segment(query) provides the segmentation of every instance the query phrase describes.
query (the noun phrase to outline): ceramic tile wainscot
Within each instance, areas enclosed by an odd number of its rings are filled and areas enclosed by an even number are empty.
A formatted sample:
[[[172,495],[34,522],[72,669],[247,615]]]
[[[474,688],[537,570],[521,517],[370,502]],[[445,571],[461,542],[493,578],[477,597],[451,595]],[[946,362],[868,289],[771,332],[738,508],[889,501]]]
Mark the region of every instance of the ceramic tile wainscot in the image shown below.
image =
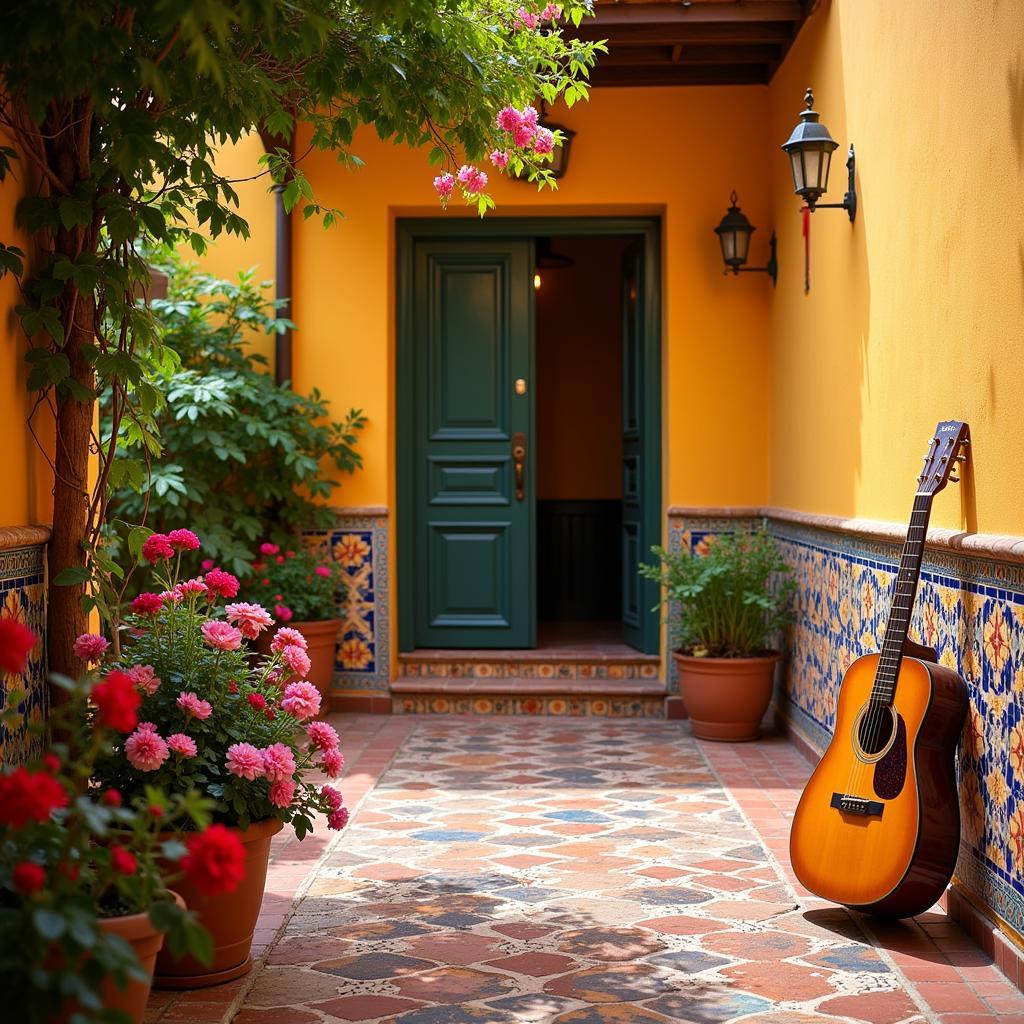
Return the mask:
[[[0,528],[0,616],[18,621],[30,628],[39,639],[29,656],[27,672],[23,677],[0,672],[5,706],[7,694],[16,689],[24,689],[28,695],[18,706],[20,720],[14,725],[0,725],[0,764],[17,764],[41,753],[41,737],[31,737],[28,731],[29,723],[40,724],[45,720],[48,702],[45,662],[46,582],[45,552],[50,530],[38,527]]]
[[[936,649],[940,663],[956,669],[967,682],[972,705],[957,759],[963,836],[955,880],[968,905],[979,906],[1002,923],[1008,935],[1007,971],[1015,977],[1024,927],[1024,563],[1014,555],[1012,561],[984,555],[980,542],[970,551],[934,546],[927,548],[911,633],[912,638]],[[719,533],[766,523],[799,582],[797,619],[787,640],[788,655],[777,697],[778,708],[804,743],[819,754],[827,744],[834,722],[836,696],[845,670],[855,658],[879,648],[890,602],[890,591],[901,548],[897,529],[885,536],[815,526],[806,515],[797,523],[768,512],[768,516],[671,514],[670,543],[699,551]],[[1010,552],[1013,538],[993,540],[993,552]]]

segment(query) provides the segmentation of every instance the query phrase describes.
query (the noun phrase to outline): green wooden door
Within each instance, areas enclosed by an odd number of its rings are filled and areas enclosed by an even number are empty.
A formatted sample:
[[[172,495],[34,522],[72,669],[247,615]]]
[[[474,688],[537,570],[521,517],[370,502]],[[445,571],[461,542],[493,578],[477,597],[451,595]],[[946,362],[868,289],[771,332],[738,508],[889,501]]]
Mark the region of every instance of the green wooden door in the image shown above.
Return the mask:
[[[651,416],[652,408],[658,401],[656,365],[644,321],[646,292],[644,246],[641,240],[636,240],[624,252],[622,275],[622,405],[623,462],[622,467],[622,620],[624,641],[639,650],[657,654],[659,639],[659,617],[653,606],[657,600],[657,590],[638,575],[639,562],[649,560],[650,547],[657,542],[657,511],[660,501],[657,419]]]
[[[411,331],[413,341],[411,395],[413,405],[412,458],[414,638],[415,647],[490,648],[532,647],[535,641],[534,496],[532,450],[532,243],[528,240],[461,240],[416,241],[413,256]]]

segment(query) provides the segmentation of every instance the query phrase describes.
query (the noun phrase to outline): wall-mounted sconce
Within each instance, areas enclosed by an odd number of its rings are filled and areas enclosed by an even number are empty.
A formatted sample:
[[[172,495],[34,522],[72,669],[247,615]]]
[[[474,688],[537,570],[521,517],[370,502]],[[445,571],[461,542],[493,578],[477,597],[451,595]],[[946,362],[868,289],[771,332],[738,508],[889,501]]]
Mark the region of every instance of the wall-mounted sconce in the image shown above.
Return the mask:
[[[751,235],[756,229],[742,212],[737,204],[737,193],[733,191],[730,197],[731,205],[719,224],[714,230],[719,237],[726,274],[731,270],[735,274],[742,272],[767,272],[771,278],[774,286],[777,282],[777,253],[775,232],[770,237],[770,257],[767,265],[760,267],[750,267],[745,265],[748,258]]]
[[[855,189],[855,161],[854,146],[850,145],[846,164],[848,172],[848,189],[842,203],[819,203],[819,199],[826,192],[832,154],[840,145],[830,136],[829,130],[819,121],[819,114],[813,110],[813,92],[809,86],[805,95],[806,109],[800,113],[800,122],[794,129],[790,137],[782,147],[790,159],[795,193],[803,199],[811,212],[821,208],[839,208],[847,210],[851,223],[855,220],[857,201]]]

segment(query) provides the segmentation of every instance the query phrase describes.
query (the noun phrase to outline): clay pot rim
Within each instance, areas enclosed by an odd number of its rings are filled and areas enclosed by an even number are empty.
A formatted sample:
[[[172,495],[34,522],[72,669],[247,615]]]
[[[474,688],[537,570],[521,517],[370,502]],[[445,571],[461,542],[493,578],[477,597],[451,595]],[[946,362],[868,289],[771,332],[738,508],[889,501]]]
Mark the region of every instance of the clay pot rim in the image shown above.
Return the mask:
[[[106,917],[98,917],[99,926],[109,932],[115,934],[129,942],[160,934],[150,921],[147,910],[125,915]],[[186,904],[180,895],[173,890],[167,890],[174,901],[182,910],[186,909]]]
[[[287,627],[299,630],[301,632],[303,628],[311,628],[316,629],[328,626],[335,627],[341,624],[342,620],[339,616],[328,619],[304,620],[292,620],[287,623]]]
[[[236,833],[243,844],[259,841],[269,836],[275,835],[284,828],[285,823],[275,817],[269,817],[259,821],[253,822],[246,829],[242,829],[237,826],[226,826]],[[163,832],[156,834],[159,841],[164,841],[199,834],[192,831],[185,832]]]
[[[681,667],[698,665],[711,667],[711,671],[720,671],[727,670],[730,666],[744,668],[777,663],[782,657],[782,651],[773,651],[763,655],[730,658],[705,656],[701,657],[684,654],[678,651],[672,651],[673,657]]]

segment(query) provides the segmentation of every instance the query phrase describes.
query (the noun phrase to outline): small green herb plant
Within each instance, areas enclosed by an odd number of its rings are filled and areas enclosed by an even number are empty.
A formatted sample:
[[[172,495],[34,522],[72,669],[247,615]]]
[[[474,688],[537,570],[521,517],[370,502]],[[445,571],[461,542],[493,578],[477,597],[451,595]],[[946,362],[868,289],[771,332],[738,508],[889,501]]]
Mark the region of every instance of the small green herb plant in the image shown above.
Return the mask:
[[[796,584],[773,539],[762,529],[755,532],[739,532],[714,536],[704,554],[692,554],[689,550],[669,551],[659,546],[651,549],[660,561],[658,565],[641,564],[640,574],[659,583],[663,589],[662,606],[679,610],[680,653],[701,657],[744,658],[768,653],[775,637],[792,619],[792,607]]]

